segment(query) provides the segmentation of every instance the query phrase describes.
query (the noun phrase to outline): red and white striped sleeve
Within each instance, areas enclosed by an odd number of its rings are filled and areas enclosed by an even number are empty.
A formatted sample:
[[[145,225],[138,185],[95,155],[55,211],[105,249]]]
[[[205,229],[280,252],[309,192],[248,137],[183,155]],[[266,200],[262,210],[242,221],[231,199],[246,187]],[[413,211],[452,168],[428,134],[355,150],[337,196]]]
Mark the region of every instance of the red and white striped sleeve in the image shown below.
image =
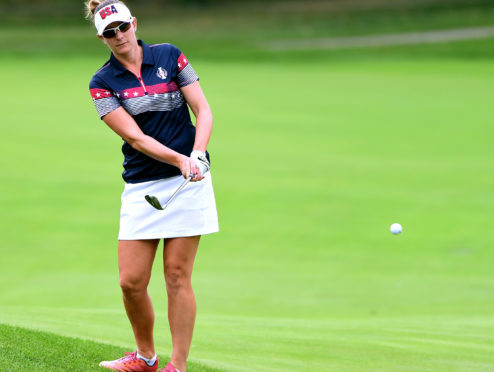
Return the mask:
[[[115,97],[113,92],[107,87],[97,78],[93,77],[91,80],[89,88],[90,88],[90,93],[96,108],[101,119],[106,115],[113,111],[121,106],[119,100]]]
[[[179,86],[179,87],[183,87],[193,83],[199,80],[199,78],[187,59],[183,53],[178,50],[180,54],[177,59],[177,73],[176,80]]]

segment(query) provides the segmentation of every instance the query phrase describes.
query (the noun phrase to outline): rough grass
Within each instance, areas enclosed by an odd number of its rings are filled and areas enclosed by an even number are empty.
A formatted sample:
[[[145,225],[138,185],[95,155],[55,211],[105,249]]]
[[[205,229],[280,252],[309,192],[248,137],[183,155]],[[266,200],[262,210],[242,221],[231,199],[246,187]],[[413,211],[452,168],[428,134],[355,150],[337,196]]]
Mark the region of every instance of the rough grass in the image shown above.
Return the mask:
[[[78,371],[84,372],[97,371],[102,372],[108,370],[98,366],[100,361],[115,359],[123,356],[123,351],[134,351],[111,345],[70,337],[66,337],[50,333],[9,326],[0,324],[0,370],[6,372],[18,372],[31,371],[55,372]],[[220,372],[220,370],[207,367],[191,361],[188,366],[188,371],[195,372]],[[170,356],[159,355],[160,366],[164,367]]]

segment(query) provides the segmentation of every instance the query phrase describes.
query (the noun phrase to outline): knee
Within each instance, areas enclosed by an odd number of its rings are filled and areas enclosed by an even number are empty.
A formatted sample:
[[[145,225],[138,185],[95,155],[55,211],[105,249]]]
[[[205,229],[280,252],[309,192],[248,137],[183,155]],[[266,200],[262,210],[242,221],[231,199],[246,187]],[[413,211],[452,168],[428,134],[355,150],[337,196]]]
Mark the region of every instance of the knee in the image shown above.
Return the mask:
[[[190,286],[190,275],[182,267],[178,266],[167,266],[165,272],[165,278],[167,290],[168,294],[172,294],[176,293],[182,289]]]
[[[128,296],[137,294],[147,290],[147,283],[143,281],[143,280],[136,277],[124,275],[120,277],[120,286],[123,293],[123,294]]]

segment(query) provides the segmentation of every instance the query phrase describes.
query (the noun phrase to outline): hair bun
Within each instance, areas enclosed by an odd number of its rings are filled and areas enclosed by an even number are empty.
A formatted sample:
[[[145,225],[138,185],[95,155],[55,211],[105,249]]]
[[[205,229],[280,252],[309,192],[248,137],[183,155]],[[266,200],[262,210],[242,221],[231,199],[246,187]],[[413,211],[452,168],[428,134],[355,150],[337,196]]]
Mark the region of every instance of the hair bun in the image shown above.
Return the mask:
[[[85,5],[86,9],[86,18],[89,20],[94,21],[94,14],[100,9],[108,5],[116,4],[119,3],[124,5],[126,4],[122,1],[118,0],[88,0]]]
[[[86,18],[92,20],[94,17],[95,9],[100,5],[101,1],[102,0],[90,0],[86,2]]]

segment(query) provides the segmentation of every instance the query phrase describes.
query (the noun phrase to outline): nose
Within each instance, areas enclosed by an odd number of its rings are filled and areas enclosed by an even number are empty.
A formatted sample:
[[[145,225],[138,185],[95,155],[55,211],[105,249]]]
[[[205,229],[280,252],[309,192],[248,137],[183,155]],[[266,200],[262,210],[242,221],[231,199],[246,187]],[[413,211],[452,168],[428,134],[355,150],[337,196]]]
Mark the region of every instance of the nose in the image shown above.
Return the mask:
[[[124,32],[120,31],[121,30],[116,30],[116,36],[114,36],[118,39],[119,39],[123,36]]]

